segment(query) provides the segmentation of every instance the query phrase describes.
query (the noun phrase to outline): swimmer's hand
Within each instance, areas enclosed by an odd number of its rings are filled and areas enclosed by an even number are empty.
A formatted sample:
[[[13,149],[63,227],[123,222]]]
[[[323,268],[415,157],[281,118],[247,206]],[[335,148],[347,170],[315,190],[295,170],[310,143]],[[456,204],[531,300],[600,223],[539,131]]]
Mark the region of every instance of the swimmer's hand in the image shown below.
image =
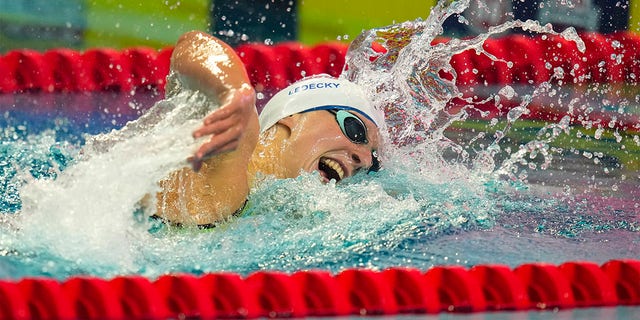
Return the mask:
[[[204,137],[208,138],[189,159],[194,170],[198,171],[205,160],[224,153],[236,152],[227,161],[236,161],[247,162],[256,144],[259,132],[259,128],[255,106],[255,94],[244,65],[240,58],[231,47],[222,41],[208,34],[193,30],[182,35],[175,46],[171,60],[171,69],[178,73],[186,86],[204,93],[220,103],[221,107],[210,114],[204,119],[201,127],[196,129],[193,133],[194,138]]]
[[[200,146],[193,156],[188,159],[195,171],[200,169],[204,160],[211,157],[224,153],[236,150],[239,146],[245,133],[249,131],[249,119],[257,117],[257,112],[255,106],[255,91],[250,85],[246,84],[237,89],[233,89],[229,90],[226,103],[206,117],[203,122],[202,126],[193,132],[193,136],[195,139],[206,136],[210,136],[210,138]]]

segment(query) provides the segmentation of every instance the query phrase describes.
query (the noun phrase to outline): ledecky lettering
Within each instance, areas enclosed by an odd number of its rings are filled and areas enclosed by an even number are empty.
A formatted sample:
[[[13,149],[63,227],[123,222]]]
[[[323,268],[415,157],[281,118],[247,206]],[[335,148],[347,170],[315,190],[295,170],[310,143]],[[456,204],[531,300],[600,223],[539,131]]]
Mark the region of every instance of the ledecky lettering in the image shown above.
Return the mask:
[[[305,84],[294,88],[289,91],[288,94],[289,95],[308,90],[321,89],[327,88],[328,89],[337,89],[340,85],[339,83],[325,82],[323,83],[317,83]]]

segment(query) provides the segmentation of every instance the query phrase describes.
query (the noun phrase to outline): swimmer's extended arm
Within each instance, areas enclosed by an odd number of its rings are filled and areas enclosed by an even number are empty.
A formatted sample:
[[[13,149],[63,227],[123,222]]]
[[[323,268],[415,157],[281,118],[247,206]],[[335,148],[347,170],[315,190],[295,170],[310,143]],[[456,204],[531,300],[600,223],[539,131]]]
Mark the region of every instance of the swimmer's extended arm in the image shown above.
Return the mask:
[[[225,43],[210,35],[196,31],[192,31],[181,36],[174,49],[171,60],[171,69],[181,75],[188,86],[201,91],[218,100],[221,107],[206,117],[203,122],[202,126],[192,133],[195,139],[204,136],[210,136],[209,140],[198,149],[191,159],[194,169],[199,170],[203,160],[209,157],[236,149],[242,142],[242,137],[247,134],[258,134],[257,121],[257,113],[255,107],[255,92],[249,81],[244,65],[233,49]],[[256,128],[251,127],[255,122]]]
[[[202,126],[192,133],[194,137],[208,137],[203,145],[196,151],[191,160],[194,170],[187,168],[174,172],[160,183],[162,191],[157,194],[157,215],[174,223],[189,224],[210,224],[228,217],[244,205],[249,191],[248,163],[257,143],[259,128],[257,113],[255,106],[255,92],[251,86],[243,64],[232,48],[216,38],[201,32],[190,32],[181,36],[174,49],[171,60],[171,69],[181,77],[183,84],[191,89],[196,89],[219,101],[221,107],[205,117]]]

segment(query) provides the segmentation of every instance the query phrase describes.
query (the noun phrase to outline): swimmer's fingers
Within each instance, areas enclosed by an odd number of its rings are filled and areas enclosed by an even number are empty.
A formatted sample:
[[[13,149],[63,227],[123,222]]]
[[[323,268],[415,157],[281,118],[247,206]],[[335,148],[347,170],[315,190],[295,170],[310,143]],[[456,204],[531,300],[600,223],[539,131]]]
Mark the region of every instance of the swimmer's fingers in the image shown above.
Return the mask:
[[[240,107],[236,104],[230,104],[222,107],[214,111],[205,117],[201,128],[205,128],[213,125],[217,123],[228,119],[235,116],[242,116],[242,111]],[[198,133],[198,129],[194,134],[194,136],[197,131]],[[205,134],[209,133],[203,132]]]
[[[239,145],[240,139],[233,139],[231,134],[227,133],[224,133],[220,135],[216,135],[212,136],[210,140],[202,145],[195,154],[187,160],[191,163],[194,171],[198,171],[201,166],[203,161],[210,157],[232,151],[237,149]]]
[[[235,150],[236,149],[228,149],[230,148],[237,147],[240,139],[235,136],[232,132],[225,132],[219,135],[213,135],[208,142],[203,143],[194,155],[198,159],[203,160],[210,157],[223,153],[223,152]]]
[[[196,172],[197,172],[201,169],[203,161],[201,160],[195,160],[197,159],[193,156],[189,157],[188,156],[187,161],[192,164],[192,169]]]
[[[199,138],[205,136],[211,135],[209,142],[202,145],[198,151],[194,156],[198,159],[212,156],[221,151],[217,150],[223,145],[238,146],[232,142],[240,140],[247,129],[249,121],[252,117],[256,117],[255,100],[255,93],[252,87],[248,85],[229,93],[228,102],[213,112],[204,119],[202,126],[193,132],[194,138]]]
[[[208,124],[204,124],[193,133],[193,137],[197,139],[203,136],[209,135],[220,134],[227,131],[231,131],[230,134],[238,137],[242,135],[242,134],[246,128],[247,124],[244,120],[242,115],[235,113],[230,113],[227,117],[221,118],[214,122]],[[222,111],[221,109],[218,111]]]
[[[210,114],[205,118],[201,127],[194,131],[193,136],[196,138],[207,135],[214,134],[218,134],[224,131],[234,128],[237,134],[241,135],[244,131],[250,118],[255,115],[256,111],[255,106],[255,92],[252,87],[247,85],[237,90],[233,90],[227,97],[228,102]]]
[[[221,119],[208,125],[204,125],[193,133],[193,137],[197,138],[205,136],[209,136],[208,141],[202,144],[194,156],[198,159],[202,159],[210,157],[220,153],[235,150],[247,129],[248,124],[242,115],[233,113],[226,118]]]
[[[221,107],[210,114],[204,119],[204,125],[212,124],[213,123],[229,117],[233,115],[240,115],[247,120],[250,112],[255,112],[255,91],[251,86],[247,84],[238,89],[230,90],[224,98],[222,98],[228,102],[222,104]]]

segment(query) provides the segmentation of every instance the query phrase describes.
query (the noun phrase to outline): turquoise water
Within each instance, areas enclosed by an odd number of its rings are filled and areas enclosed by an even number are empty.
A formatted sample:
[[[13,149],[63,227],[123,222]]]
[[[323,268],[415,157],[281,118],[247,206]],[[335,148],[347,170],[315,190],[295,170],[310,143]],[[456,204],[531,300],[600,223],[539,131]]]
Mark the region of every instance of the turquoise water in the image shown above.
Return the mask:
[[[267,179],[252,191],[249,210],[242,216],[210,232],[187,229],[171,229],[149,233],[150,223],[134,215],[136,201],[157,189],[155,182],[177,168],[187,165],[185,160],[194,144],[189,135],[196,120],[212,106],[187,92],[154,106],[161,96],[142,92],[134,95],[109,93],[55,94],[33,93],[1,96],[0,207],[3,222],[0,228],[0,277],[9,278],[42,275],[65,279],[78,273],[106,277],[134,273],[154,278],[168,272],[200,273],[226,271],[246,274],[258,270],[283,270],[325,269],[336,272],[348,268],[382,269],[398,265],[426,269],[434,265],[519,264],[538,261],[558,263],[583,259],[600,263],[611,259],[640,257],[638,225],[640,142],[637,130],[622,129],[594,120],[600,114],[615,115],[619,119],[638,117],[640,94],[634,87],[598,86],[558,86],[556,80],[532,86],[477,86],[469,98],[470,88],[456,88],[453,80],[439,76],[455,53],[471,48],[482,52],[481,43],[489,34],[430,47],[444,18],[464,8],[457,2],[450,7],[437,9],[429,18],[366,32],[351,46],[346,76],[369,90],[376,106],[385,109],[388,119],[388,145],[382,152],[384,170],[372,175],[361,174],[337,184],[322,184],[317,174],[303,174],[298,179],[277,180]],[[542,27],[533,22],[513,22],[494,29],[494,34],[514,27],[557,35],[548,26]],[[496,109],[505,98],[516,101],[514,108],[492,113],[478,108],[477,100],[495,102]],[[542,119],[531,116],[534,103],[552,109],[556,116]],[[448,108],[452,98],[464,98],[468,105],[458,110]],[[387,54],[376,54],[367,49],[375,41],[388,48]],[[580,43],[574,32],[558,35]]]
[[[87,210],[71,211],[72,206],[49,207],[26,219],[30,212],[23,210],[21,191],[33,181],[53,181],[84,157],[81,152],[86,139],[85,133],[107,132],[147,109],[158,97],[140,94],[136,99],[120,99],[124,107],[135,105],[131,112],[108,113],[99,105],[91,112],[68,112],[75,109],[73,95],[59,98],[61,105],[47,113],[25,112],[13,105],[3,105],[1,157],[3,195],[0,209],[4,214],[4,223],[0,235],[0,272],[3,279],[42,275],[64,278],[80,273],[107,277],[124,274],[140,274],[152,277],[168,272],[186,272],[198,274],[205,272],[228,271],[246,274],[258,270],[277,270],[290,271],[319,268],[334,271],[356,267],[379,269],[400,265],[426,269],[434,265],[451,264],[468,265],[498,263],[514,266],[535,261],[557,263],[579,260],[603,262],[614,258],[639,258],[638,202],[637,178],[630,171],[626,180],[619,179],[625,170],[616,168],[608,176],[602,171],[606,165],[569,152],[555,161],[549,170],[529,171],[528,182],[458,176],[458,165],[442,166],[434,171],[403,159],[390,159],[378,174],[356,176],[339,184],[322,185],[316,175],[308,174],[291,180],[269,180],[252,192],[250,212],[217,230],[206,232],[194,230],[173,230],[152,234],[147,231],[149,225],[130,214],[118,214],[119,207],[108,190],[127,182],[114,170],[110,185],[102,195],[112,207],[98,213],[114,212],[112,217],[101,221],[90,204],[72,196],[64,200],[80,202]],[[48,101],[48,94],[22,94],[19,99],[29,96],[31,101]],[[86,224],[85,219],[100,220],[102,224]],[[104,94],[95,94],[98,104]],[[610,189],[615,183],[617,192]],[[105,99],[113,107],[113,100]]]

